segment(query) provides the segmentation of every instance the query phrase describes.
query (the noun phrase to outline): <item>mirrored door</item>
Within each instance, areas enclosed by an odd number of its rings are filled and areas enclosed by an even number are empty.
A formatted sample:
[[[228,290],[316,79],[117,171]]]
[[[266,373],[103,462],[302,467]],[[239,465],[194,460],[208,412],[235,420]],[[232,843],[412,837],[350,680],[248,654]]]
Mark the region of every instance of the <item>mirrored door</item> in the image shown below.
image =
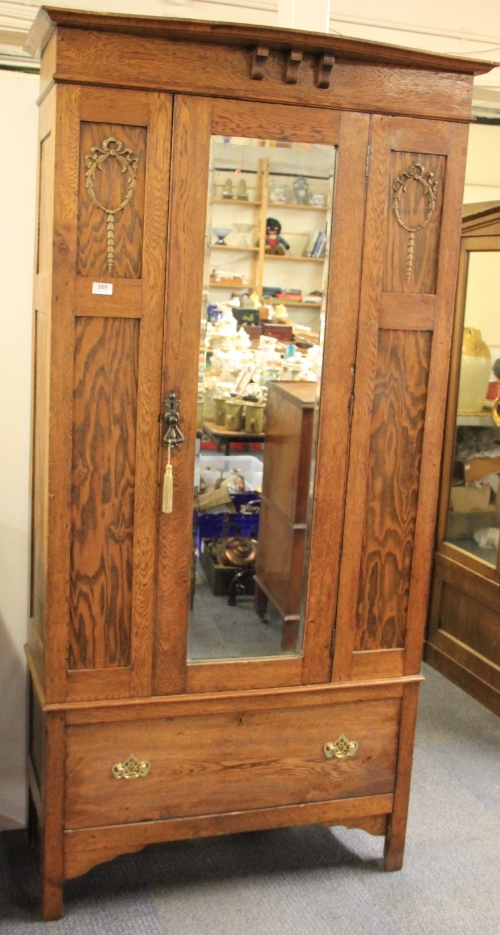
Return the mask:
[[[368,118],[344,115],[346,145],[340,147],[340,116],[296,107],[178,98],[176,104],[165,344],[164,395],[172,394],[184,442],[170,446],[166,435],[161,457],[162,476],[173,476],[171,511],[161,513],[158,591],[157,685],[159,691],[220,689],[226,687],[296,684],[302,681],[308,643],[308,605],[326,609],[314,623],[321,640],[321,670],[328,672],[334,619],[332,582],[336,581],[347,449],[361,250],[366,148]],[[322,559],[328,563],[329,586],[321,597],[308,586]],[[340,276],[335,290],[332,281],[332,242],[342,242],[337,261]],[[337,452],[337,464],[321,464],[320,450]],[[349,190],[353,175],[361,183],[354,194]],[[344,206],[342,219],[335,214],[339,196]],[[355,313],[348,325],[341,323],[348,310]],[[347,133],[350,119],[356,133]],[[329,377],[325,395],[325,367]]]
[[[306,556],[316,443],[317,412],[321,395],[321,371],[335,177],[336,146],[311,142],[212,135],[210,143],[205,261],[201,311],[197,438],[193,507],[194,567],[188,635],[188,661],[242,659],[301,654],[307,569]]]
[[[499,486],[500,466],[500,327],[498,315],[500,296],[500,251],[496,249],[479,249],[484,246],[479,239],[475,243],[472,239],[467,254],[467,267],[459,375],[455,434],[452,461],[449,506],[447,514],[445,542],[485,563],[495,573],[498,564],[499,544],[500,496]]]

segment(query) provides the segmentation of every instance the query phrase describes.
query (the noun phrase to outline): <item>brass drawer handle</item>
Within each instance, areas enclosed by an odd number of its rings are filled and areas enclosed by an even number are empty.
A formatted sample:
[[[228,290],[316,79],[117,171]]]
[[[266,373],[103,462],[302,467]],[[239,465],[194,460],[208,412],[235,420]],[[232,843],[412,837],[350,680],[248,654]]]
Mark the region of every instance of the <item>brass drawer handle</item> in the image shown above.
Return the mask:
[[[355,755],[358,748],[358,742],[354,741],[349,741],[344,735],[340,735],[334,742],[327,742],[324,746],[323,750],[326,757],[329,758],[333,757],[340,758],[351,757]]]
[[[112,767],[112,773],[116,779],[135,779],[146,776],[150,769],[150,762],[146,760],[139,760],[131,754],[124,762],[115,763]]]

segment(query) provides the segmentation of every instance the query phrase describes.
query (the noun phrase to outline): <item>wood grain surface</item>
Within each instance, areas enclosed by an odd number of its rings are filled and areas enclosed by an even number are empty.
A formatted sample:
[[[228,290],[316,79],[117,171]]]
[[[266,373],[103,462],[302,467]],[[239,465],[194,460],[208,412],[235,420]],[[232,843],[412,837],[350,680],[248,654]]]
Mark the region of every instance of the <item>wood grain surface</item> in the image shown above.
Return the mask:
[[[61,701],[65,696],[68,655],[68,632],[70,592],[71,502],[72,448],[75,325],[73,313],[77,239],[76,225],[78,189],[80,87],[56,85],[44,101],[44,105],[54,99],[52,130],[55,143],[52,245],[53,253],[48,278],[51,283],[50,304],[50,345],[47,377],[49,388],[48,461],[47,528],[46,625],[44,689],[47,701]]]
[[[105,212],[94,205],[86,187],[86,174],[85,157],[91,154],[92,147],[101,148],[103,141],[109,137],[114,137],[124,144],[139,160],[136,178],[136,187],[131,200],[124,209],[115,215],[114,236],[114,266],[111,274],[113,278],[141,278],[144,217],[145,170],[146,148],[146,131],[144,127],[126,126],[117,124],[82,121],[80,135],[77,274],[90,277],[109,277],[107,250],[107,218]],[[95,194],[98,201],[107,207],[116,208],[125,199],[127,192],[128,174],[121,171],[116,159],[111,156],[96,170],[93,183]]]
[[[163,358],[162,399],[171,391],[177,392],[180,400],[180,428],[186,440],[172,454],[173,476],[173,513],[160,513],[161,491],[157,490],[157,508],[159,516],[157,595],[154,658],[154,695],[184,691],[186,675],[186,650],[192,563],[192,511],[194,503],[194,473],[201,305],[205,235],[211,117],[211,104],[202,99],[179,95],[174,104],[169,226],[168,233],[169,251],[166,280]],[[160,447],[158,452],[159,476],[163,482],[167,457],[166,447]]]
[[[389,196],[391,207],[388,218],[383,284],[383,292],[430,294],[435,293],[439,246],[440,224],[446,161],[445,157],[426,153],[392,152],[390,166],[390,187]],[[406,280],[408,232],[400,226],[392,209],[393,184],[401,172],[415,163],[422,164],[424,177],[429,171],[433,173],[433,181],[437,181],[437,198],[435,207],[428,224],[425,228],[415,231],[413,265],[409,284]],[[428,204],[422,185],[414,181],[407,183],[407,191],[402,193],[399,209],[402,220],[407,226],[414,228],[425,220]]]
[[[317,55],[305,53],[296,85],[284,83],[287,51],[272,50],[265,66],[265,79],[256,83],[250,76],[253,48],[203,43],[196,48],[196,67],[194,67],[192,43],[185,37],[170,41],[135,35],[123,36],[115,32],[102,33],[92,30],[62,28],[59,33],[57,64],[57,76],[60,81],[92,82],[105,86],[145,89],[294,104],[347,110],[421,116],[469,121],[472,96],[472,76],[441,70],[439,77],[421,67],[400,67],[396,60],[393,66],[342,58],[336,58],[328,90],[316,87]]]
[[[307,595],[303,677],[304,684],[331,680],[332,675],[333,631],[337,624],[337,608],[340,562],[344,525],[349,448],[351,404],[359,311],[359,299],[366,202],[366,170],[370,123],[367,115],[341,113],[329,277],[324,344],[314,490],[314,501],[319,508],[313,507],[311,521],[311,555]],[[354,614],[350,614],[346,632],[348,640]],[[342,290],[335,287],[337,282],[343,282]],[[332,468],[334,464],[335,483],[332,483]]]
[[[416,682],[405,686],[400,712],[399,737],[393,807],[385,840],[384,855],[384,870],[389,871],[395,871],[401,869],[403,862],[409,802],[410,785],[413,760],[413,751],[417,712],[418,697],[420,685]]]
[[[64,835],[65,867],[65,878],[69,879],[84,873],[97,864],[110,860],[120,855],[140,850],[149,844],[178,840],[190,840],[201,837],[318,823],[323,823],[328,827],[336,825],[362,828],[374,834],[382,833],[393,805],[393,794],[384,794],[321,802],[246,811],[235,811],[228,814],[135,823],[95,828],[66,831]]]
[[[34,322],[34,371],[33,404],[34,413],[33,424],[32,469],[32,532],[31,555],[31,616],[40,636],[43,641],[45,626],[46,598],[47,550],[47,504],[48,482],[47,438],[48,420],[48,388],[47,384],[48,364],[47,316],[35,309]]]
[[[400,702],[396,699],[360,703],[248,712],[243,703],[239,712],[160,721],[68,727],[67,736],[65,825],[67,829],[172,817],[201,815],[351,797],[355,795],[377,795],[393,792]],[[134,782],[115,780],[112,771],[113,764],[124,760],[132,751],[137,758],[149,760],[151,767],[147,776]],[[354,757],[326,759],[323,748],[325,743],[336,740],[340,733],[359,743],[358,751]]]
[[[72,465],[72,506],[70,668],[103,668],[128,665],[130,661],[130,644],[135,477],[135,464],[139,322],[129,319],[94,319],[78,318],[75,327],[73,458]]]
[[[356,622],[356,649],[394,648],[403,646],[404,640],[419,486],[419,478],[431,341],[430,332],[416,332],[380,331],[369,459],[370,467]]]
[[[500,713],[500,645],[498,621],[499,591],[498,582],[489,580],[473,570],[463,566],[460,553],[456,552],[453,560],[439,553],[435,557],[434,572],[425,658],[476,698],[496,712]]]

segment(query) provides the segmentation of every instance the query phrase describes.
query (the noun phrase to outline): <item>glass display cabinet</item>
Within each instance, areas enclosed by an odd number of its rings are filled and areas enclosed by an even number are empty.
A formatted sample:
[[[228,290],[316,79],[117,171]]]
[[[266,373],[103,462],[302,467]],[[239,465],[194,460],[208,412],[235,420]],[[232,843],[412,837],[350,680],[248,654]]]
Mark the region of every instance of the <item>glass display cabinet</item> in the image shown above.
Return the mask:
[[[500,324],[498,312],[500,297],[500,203],[465,205],[463,220],[454,335],[449,389],[431,606],[425,653],[426,660],[496,713],[500,713],[500,569],[499,565],[500,479]]]
[[[42,56],[35,322],[32,599],[27,653],[30,673],[29,828],[41,841],[43,918],[61,916],[63,882],[117,855],[160,841],[316,822],[357,827],[385,838],[385,868],[396,871],[402,865],[425,614],[427,603],[459,241],[462,190],[473,75],[490,65],[335,37],[259,27],[45,10],[37,17],[28,45]]]

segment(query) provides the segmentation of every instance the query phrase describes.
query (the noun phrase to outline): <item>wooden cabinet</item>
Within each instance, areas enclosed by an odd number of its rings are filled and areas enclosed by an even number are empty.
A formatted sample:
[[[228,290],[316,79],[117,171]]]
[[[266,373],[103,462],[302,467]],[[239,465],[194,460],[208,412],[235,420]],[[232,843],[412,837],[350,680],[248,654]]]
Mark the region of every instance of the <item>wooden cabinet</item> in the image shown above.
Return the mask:
[[[500,328],[493,310],[497,306],[500,283],[500,204],[490,202],[464,206],[454,332],[447,409],[436,548],[434,560],[430,612],[425,652],[426,661],[495,712],[500,715],[500,563],[498,545],[500,510],[497,483],[499,464],[494,455],[500,452],[500,428],[493,412],[498,387],[492,386],[491,399],[485,399],[489,375],[494,385],[494,375],[479,357],[462,356],[464,327],[479,330],[490,351],[492,365],[500,356]]]
[[[295,646],[300,616],[300,607],[302,595],[307,516],[309,501],[309,482],[316,389],[316,383],[276,382],[270,384],[268,398],[262,498],[260,512],[259,546],[255,581],[257,610],[264,615],[269,600],[284,620],[282,648]]]
[[[473,74],[488,71],[489,65],[334,37],[241,26],[48,10],[40,13],[31,35],[32,50],[42,52],[37,255],[34,298],[35,338],[32,598],[27,652],[30,676],[29,811],[31,830],[39,826],[44,919],[61,916],[63,882],[112,857],[158,841],[314,822],[358,827],[386,837],[386,870],[402,867],[423,632],[431,560],[459,237],[462,189]],[[298,625],[289,644],[283,617],[266,626],[247,601],[227,612],[193,565],[194,478],[202,475],[196,447],[198,392],[210,375],[220,381],[231,364],[222,342],[217,353],[207,350],[211,260],[205,247],[214,216],[213,155],[221,144],[253,171],[264,157],[273,171],[326,179],[328,242],[321,268],[321,346],[314,359],[318,381],[310,398],[295,385],[270,389],[269,420],[296,422],[283,434],[282,465],[272,433],[264,461],[260,578],[279,544],[279,518],[296,558],[287,566],[289,606]],[[268,287],[278,260],[262,264],[262,287]]]

